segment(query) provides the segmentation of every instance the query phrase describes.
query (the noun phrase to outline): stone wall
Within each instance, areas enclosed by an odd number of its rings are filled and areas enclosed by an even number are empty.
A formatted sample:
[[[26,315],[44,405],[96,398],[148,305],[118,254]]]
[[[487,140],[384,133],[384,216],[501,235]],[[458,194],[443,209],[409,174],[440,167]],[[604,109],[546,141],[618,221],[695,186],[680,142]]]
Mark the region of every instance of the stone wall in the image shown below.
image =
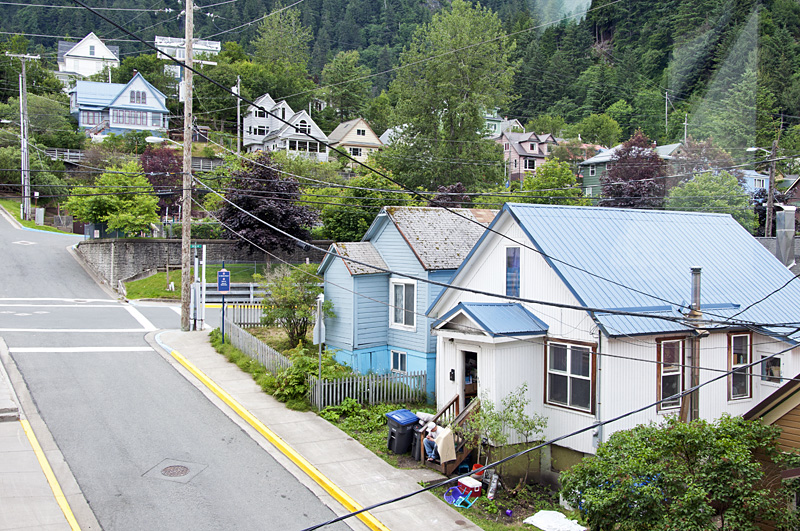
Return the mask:
[[[78,244],[77,250],[83,258],[110,286],[115,288],[119,280],[129,278],[151,269],[168,267],[178,269],[181,265],[181,241],[173,239],[96,239],[83,241]],[[278,250],[272,252],[273,256],[257,251],[251,254],[244,248],[238,248],[235,241],[223,240],[192,240],[196,244],[205,244],[207,248],[207,263],[236,262],[278,262],[282,259],[291,263],[305,263],[307,258],[310,263],[320,263],[325,253],[311,249],[305,251],[299,248],[291,254]],[[330,241],[311,241],[312,245],[325,249],[330,245]],[[201,250],[197,249],[200,257]]]

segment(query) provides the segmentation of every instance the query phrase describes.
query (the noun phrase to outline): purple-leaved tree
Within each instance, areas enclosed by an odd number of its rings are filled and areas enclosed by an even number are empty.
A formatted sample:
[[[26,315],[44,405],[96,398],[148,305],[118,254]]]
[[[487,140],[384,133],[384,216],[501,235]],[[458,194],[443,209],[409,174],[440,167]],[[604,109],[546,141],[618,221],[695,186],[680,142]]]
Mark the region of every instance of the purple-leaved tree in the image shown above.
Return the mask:
[[[612,157],[608,171],[601,177],[602,197],[599,206],[637,208],[660,208],[664,204],[665,180],[667,169],[665,161],[659,157],[655,149],[655,144],[643,134],[641,130],[637,130],[635,134],[618,149]]]

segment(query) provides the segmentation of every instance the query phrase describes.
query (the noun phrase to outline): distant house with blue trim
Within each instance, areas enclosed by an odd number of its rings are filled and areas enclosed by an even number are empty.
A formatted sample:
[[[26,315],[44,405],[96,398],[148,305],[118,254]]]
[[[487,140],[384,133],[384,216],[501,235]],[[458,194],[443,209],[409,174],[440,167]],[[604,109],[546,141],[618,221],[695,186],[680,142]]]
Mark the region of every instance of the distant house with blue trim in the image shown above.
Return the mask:
[[[146,80],[140,73],[136,73],[128,83],[104,83],[78,80],[70,93],[70,113],[78,119],[78,124],[89,136],[106,133],[124,134],[129,131],[150,131],[155,137],[163,134],[169,127],[169,112],[166,106],[166,96]]]
[[[429,392],[433,393],[435,382],[436,339],[430,333],[431,321],[425,317],[425,310],[441,291],[441,287],[425,281],[446,283],[493,218],[496,211],[481,209],[446,209],[435,207],[384,207],[369,228],[361,242],[334,243],[318,270],[324,278],[325,299],[332,302],[336,318],[325,318],[327,347],[336,350],[336,359],[362,373],[410,372],[427,371]]]
[[[439,408],[457,395],[463,407],[474,396],[485,396],[496,404],[522,384],[527,384],[528,411],[548,418],[545,438],[553,438],[615,418],[643,406],[660,403],[609,425],[583,431],[544,450],[542,465],[545,480],[549,470],[561,471],[594,449],[613,432],[682,412],[689,399],[675,396],[687,388],[693,351],[699,356],[700,382],[711,382],[699,390],[699,418],[714,419],[725,413],[742,415],[800,372],[800,283],[790,282],[794,275],[729,215],[683,212],[506,203],[427,312],[436,338],[436,395]],[[694,279],[698,277],[700,290],[693,290]]]
[[[613,165],[615,153],[622,147],[622,143],[609,149],[602,150],[594,156],[578,164],[578,170],[585,196],[592,197],[600,197],[602,188],[602,177]],[[671,160],[677,153],[682,145],[681,143],[668,144],[670,145],[657,146],[655,149],[659,157],[664,160]]]

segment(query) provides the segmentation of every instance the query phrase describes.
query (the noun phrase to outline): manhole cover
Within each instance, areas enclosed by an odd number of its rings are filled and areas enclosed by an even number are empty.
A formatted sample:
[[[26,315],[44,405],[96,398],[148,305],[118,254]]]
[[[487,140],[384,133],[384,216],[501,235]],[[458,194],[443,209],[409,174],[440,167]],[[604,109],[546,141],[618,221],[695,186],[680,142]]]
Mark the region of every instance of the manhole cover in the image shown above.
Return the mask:
[[[179,477],[186,476],[189,472],[189,468],[181,465],[171,465],[173,466],[168,466],[161,470],[161,474],[168,477]]]
[[[456,520],[454,523],[457,525],[462,526],[466,525],[466,521],[462,520]]]

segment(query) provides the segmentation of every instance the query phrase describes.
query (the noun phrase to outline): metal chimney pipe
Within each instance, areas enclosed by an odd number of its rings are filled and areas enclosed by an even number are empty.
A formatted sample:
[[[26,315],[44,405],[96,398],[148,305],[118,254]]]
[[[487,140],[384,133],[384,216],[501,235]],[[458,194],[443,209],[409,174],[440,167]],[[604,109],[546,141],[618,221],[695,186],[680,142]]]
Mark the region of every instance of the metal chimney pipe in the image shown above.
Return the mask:
[[[702,315],[701,308],[701,267],[693,267],[691,270],[692,277],[691,296],[691,310],[689,316],[694,318],[698,318]]]

